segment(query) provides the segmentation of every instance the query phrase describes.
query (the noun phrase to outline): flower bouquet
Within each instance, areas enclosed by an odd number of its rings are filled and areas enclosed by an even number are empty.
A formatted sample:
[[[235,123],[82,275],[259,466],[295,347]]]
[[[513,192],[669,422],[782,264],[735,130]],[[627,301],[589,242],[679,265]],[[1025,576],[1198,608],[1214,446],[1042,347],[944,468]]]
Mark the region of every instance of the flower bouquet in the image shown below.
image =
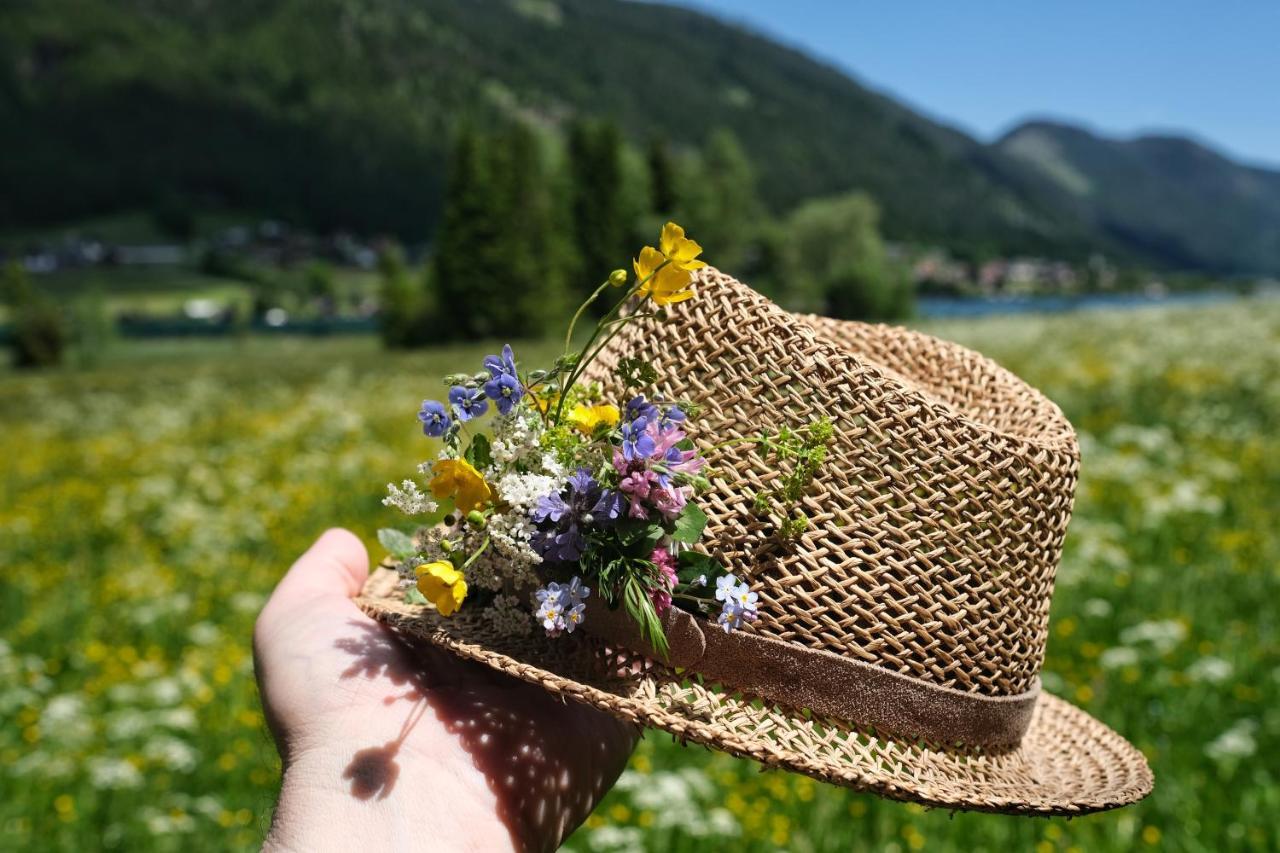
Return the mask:
[[[419,466],[428,490],[412,479],[390,485],[384,503],[412,516],[440,517],[411,535],[387,528],[379,539],[391,554],[410,602],[430,603],[446,618],[462,607],[480,608],[496,629],[510,634],[543,628],[550,637],[573,633],[584,622],[589,596],[596,595],[611,609],[623,608],[644,639],[662,656],[668,647],[660,619],[673,605],[712,618],[726,633],[756,619],[758,593],[698,547],[708,518],[697,504],[715,474],[694,442],[698,410],[686,401],[665,399],[652,389],[660,377],[643,359],[622,358],[615,369],[624,397],[605,399],[600,385],[583,381],[583,372],[625,325],[641,317],[663,318],[664,306],[694,298],[693,272],[704,266],[701,247],[673,222],[664,225],[658,247],[645,246],[633,262],[634,276],[616,269],[576,311],[566,331],[563,354],[548,367],[526,370],[509,347],[484,359],[482,372],[445,376],[446,401],[426,399],[417,415],[426,436],[442,441],[438,457]],[[778,486],[754,495],[758,511],[779,513],[778,530],[783,537],[797,536],[807,521],[794,507],[824,458],[832,424],[822,420],[801,428],[703,446],[719,450],[739,443],[771,453],[784,471]],[[579,348],[574,346],[576,328],[591,306],[611,290],[620,293]]]

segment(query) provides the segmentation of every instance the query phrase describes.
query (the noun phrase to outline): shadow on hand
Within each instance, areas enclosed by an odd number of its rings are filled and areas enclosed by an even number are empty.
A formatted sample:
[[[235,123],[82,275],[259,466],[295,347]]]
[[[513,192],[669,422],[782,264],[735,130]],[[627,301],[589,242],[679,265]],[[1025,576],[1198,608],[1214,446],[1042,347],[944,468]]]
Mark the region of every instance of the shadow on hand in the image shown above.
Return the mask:
[[[497,799],[499,815],[519,849],[554,849],[587,815],[620,774],[637,740],[640,729],[593,708],[559,699],[545,690],[425,643],[401,636],[385,626],[352,622],[362,635],[338,640],[335,646],[353,658],[341,677],[384,682],[393,688],[382,701],[389,705],[404,701],[411,704],[398,737],[386,744],[358,750],[343,775],[352,785],[352,796],[362,799],[390,797],[400,772],[397,757],[410,733],[430,710],[445,730],[458,739]]]

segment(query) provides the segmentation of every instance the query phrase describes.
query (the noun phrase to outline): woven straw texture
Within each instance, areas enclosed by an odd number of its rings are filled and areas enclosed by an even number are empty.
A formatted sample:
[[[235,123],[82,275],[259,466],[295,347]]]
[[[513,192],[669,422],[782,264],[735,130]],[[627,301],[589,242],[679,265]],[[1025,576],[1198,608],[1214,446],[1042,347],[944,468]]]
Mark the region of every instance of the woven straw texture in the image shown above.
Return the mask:
[[[707,548],[760,593],[760,619],[750,629],[781,640],[850,656],[924,681],[982,695],[1014,695],[1032,687],[1043,659],[1053,581],[1069,516],[1079,464],[1074,432],[1057,407],[1004,369],[964,348],[892,327],[792,316],[714,268],[698,274],[698,298],[671,308],[667,321],[638,320],[616,337],[588,375],[616,397],[612,368],[620,357],[640,354],[657,367],[665,397],[698,403],[697,438],[718,476],[699,502],[708,515]],[[631,653],[613,652],[590,638],[501,637],[474,613],[441,620],[432,610],[399,602],[384,571],[373,577],[360,605],[385,622],[563,695],[674,735],[838,784],[943,807],[1031,814],[1078,814],[1132,803],[1149,793],[1153,780],[1142,755],[1112,731],[1061,700],[1042,694],[1030,730],[1017,748],[994,750],[896,741],[867,728],[735,694],[733,685],[712,685]],[[710,444],[812,422],[825,414],[837,429],[830,454],[803,503],[812,524],[798,542],[782,542],[752,506],[753,494],[780,476],[767,460],[741,446],[716,453]]]

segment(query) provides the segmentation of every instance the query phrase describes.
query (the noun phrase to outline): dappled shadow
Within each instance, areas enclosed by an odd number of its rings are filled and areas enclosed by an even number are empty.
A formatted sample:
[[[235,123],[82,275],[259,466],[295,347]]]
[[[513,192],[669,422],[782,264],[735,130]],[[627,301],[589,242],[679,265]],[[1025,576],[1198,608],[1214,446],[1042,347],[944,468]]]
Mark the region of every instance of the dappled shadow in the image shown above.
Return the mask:
[[[429,712],[456,740],[471,757],[497,799],[498,815],[509,830],[518,849],[552,849],[590,813],[590,809],[621,772],[640,732],[637,728],[594,709],[555,697],[545,690],[421,642],[404,638],[384,626],[353,622],[360,636],[340,639],[335,645],[353,659],[342,678],[361,678],[384,683],[391,688],[384,703],[408,702],[409,708],[399,736],[386,744],[357,750],[344,774],[355,797],[384,799],[389,796],[402,770],[397,758],[407,737]]]

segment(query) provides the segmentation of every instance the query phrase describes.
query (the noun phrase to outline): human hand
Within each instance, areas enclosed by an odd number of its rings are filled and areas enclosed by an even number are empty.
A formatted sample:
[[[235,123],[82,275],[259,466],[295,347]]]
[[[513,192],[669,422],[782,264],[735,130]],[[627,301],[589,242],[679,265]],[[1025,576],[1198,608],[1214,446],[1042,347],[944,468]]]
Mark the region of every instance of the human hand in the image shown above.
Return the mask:
[[[254,631],[255,666],[265,713],[284,763],[281,795],[265,846],[269,850],[431,849],[444,850],[552,850],[584,819],[622,771],[639,735],[637,728],[587,706],[561,701],[542,689],[427,645],[411,645],[360,611],[352,601],[368,577],[368,556],[361,542],[347,530],[329,530],[289,569],[260,613]]]

